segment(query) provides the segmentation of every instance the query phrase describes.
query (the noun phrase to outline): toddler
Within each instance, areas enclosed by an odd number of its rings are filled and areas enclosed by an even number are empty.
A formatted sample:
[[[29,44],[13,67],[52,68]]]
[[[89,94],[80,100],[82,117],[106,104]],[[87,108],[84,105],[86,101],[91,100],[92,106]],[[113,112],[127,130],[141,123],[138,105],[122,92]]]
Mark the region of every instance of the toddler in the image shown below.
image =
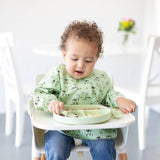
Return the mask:
[[[112,88],[111,80],[107,73],[99,70],[93,69],[99,57],[102,55],[103,51],[102,45],[103,41],[103,32],[100,30],[95,22],[79,21],[74,21],[68,25],[65,30],[61,37],[60,48],[62,52],[63,59],[65,63],[53,68],[47,73],[34,90],[33,96],[35,107],[41,110],[45,111],[49,111],[58,114],[64,109],[64,105],[92,105],[101,104],[107,107],[113,107],[118,108],[124,113],[129,113],[134,112],[136,108],[136,104],[131,100],[127,99],[120,93],[116,91]],[[115,144],[113,139],[117,137],[117,129],[104,129],[102,130],[89,130],[67,131],[47,131],[45,135],[45,144],[44,148],[46,157],[47,160],[65,160],[69,157],[71,150],[74,146],[74,137],[81,139],[83,144],[90,147],[90,150],[93,160],[115,160],[116,158]]]

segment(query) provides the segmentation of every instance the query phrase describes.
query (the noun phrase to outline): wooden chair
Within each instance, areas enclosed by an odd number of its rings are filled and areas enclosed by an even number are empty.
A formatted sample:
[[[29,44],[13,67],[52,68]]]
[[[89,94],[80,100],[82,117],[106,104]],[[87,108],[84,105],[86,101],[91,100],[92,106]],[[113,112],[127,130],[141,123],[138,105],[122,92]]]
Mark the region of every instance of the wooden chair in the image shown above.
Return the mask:
[[[79,127],[78,129],[87,129],[106,128],[118,128],[118,137],[115,141],[116,145],[116,150],[117,150],[119,154],[118,153],[119,160],[127,160],[126,146],[127,142],[128,132],[128,126],[134,123],[135,119],[133,115],[129,114],[127,115],[123,115],[125,119],[121,118],[120,122],[116,122],[116,120],[110,121],[110,123],[93,125],[66,125],[56,122],[53,118],[51,113],[40,111],[34,108],[33,100],[31,99],[29,102],[29,107],[28,111],[30,116],[32,128],[32,160],[39,160],[44,158],[44,149],[43,151],[44,143],[44,138],[45,130],[61,130],[76,129],[78,128],[75,127]],[[76,147],[71,151],[73,152],[77,152],[77,156],[83,156],[83,152],[85,151],[89,151],[89,147],[84,146],[80,145],[76,145]],[[41,80],[44,75],[45,74],[40,74],[35,77],[35,86]],[[75,140],[75,144],[77,144],[77,140]]]
[[[157,78],[160,78],[160,68],[158,63],[156,67],[156,69],[153,73],[154,62],[159,59],[160,61],[160,36],[150,36],[149,41],[148,47],[146,53],[146,57],[142,75],[141,82],[140,84],[130,84],[126,86],[115,86],[116,90],[118,90],[129,98],[133,99],[137,104],[138,106],[138,131],[139,145],[139,149],[141,150],[145,149],[146,145],[146,131],[148,116],[148,107],[152,105],[153,104],[159,104],[159,108],[160,106],[160,80]]]
[[[18,147],[22,144],[22,139],[24,123],[24,105],[27,104],[27,98],[29,98],[29,94],[30,90],[29,90],[24,93],[17,71],[14,59],[14,55],[13,54],[12,49],[14,46],[13,34],[11,33],[0,33],[0,65],[2,73],[2,77],[4,81],[5,97],[6,117],[5,131],[6,135],[10,135],[13,129],[13,118],[14,110],[12,105],[11,104],[12,101],[15,104],[16,108],[16,129],[15,146]]]

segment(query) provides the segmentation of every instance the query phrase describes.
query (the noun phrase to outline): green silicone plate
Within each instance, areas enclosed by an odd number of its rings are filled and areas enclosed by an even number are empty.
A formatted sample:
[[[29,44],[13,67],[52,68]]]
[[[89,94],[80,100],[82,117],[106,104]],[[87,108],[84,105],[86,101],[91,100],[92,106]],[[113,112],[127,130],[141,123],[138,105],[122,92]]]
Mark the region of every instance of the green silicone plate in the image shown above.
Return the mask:
[[[61,113],[60,115],[54,113],[53,115],[55,120],[62,123],[69,124],[92,124],[101,123],[110,119],[111,119],[112,113],[111,114],[111,109],[107,107],[100,105],[66,105],[63,107],[65,108]]]

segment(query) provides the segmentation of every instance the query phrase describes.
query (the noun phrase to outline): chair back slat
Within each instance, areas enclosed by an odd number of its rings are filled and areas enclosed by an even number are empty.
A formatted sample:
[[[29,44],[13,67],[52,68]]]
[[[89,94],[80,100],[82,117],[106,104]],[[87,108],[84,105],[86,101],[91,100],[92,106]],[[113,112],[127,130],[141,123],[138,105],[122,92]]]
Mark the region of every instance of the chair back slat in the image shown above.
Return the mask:
[[[18,78],[16,67],[14,62],[14,58],[12,50],[14,44],[13,42],[13,38],[12,34],[6,33],[0,33],[0,65],[5,86],[5,91],[7,95],[7,96],[11,96],[16,97],[16,98],[20,96],[21,97],[22,90],[20,82]]]
[[[160,37],[156,37],[154,41],[153,57],[151,62],[152,64],[151,69],[150,69],[152,73],[149,78],[149,86],[154,85],[160,85],[160,69],[159,65],[160,61]],[[156,67],[156,71],[154,71],[154,67]],[[157,67],[158,65],[159,69]]]
[[[8,47],[9,44],[10,47],[14,47],[13,33],[11,32],[3,32],[5,33],[0,33],[0,48],[4,48]]]
[[[154,84],[154,81],[158,79],[160,75],[160,69],[157,69],[156,74],[155,72],[153,76],[153,65],[155,61],[155,57],[157,54],[157,52],[159,56],[160,54],[159,52],[160,48],[160,37],[152,36],[150,39],[150,41],[148,51],[146,58],[146,60],[143,73],[141,85],[141,98],[143,97],[145,99],[147,95],[147,90],[154,85],[159,85],[160,87],[160,83],[156,84]]]

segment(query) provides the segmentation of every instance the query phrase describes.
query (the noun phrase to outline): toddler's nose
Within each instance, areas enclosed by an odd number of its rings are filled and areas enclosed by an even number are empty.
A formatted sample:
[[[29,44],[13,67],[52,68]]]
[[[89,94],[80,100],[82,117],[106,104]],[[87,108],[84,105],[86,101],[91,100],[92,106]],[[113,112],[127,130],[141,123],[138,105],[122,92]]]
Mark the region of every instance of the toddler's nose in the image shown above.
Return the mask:
[[[81,68],[80,69],[84,67],[84,62],[83,61],[79,61],[77,65],[79,67],[77,68]]]

